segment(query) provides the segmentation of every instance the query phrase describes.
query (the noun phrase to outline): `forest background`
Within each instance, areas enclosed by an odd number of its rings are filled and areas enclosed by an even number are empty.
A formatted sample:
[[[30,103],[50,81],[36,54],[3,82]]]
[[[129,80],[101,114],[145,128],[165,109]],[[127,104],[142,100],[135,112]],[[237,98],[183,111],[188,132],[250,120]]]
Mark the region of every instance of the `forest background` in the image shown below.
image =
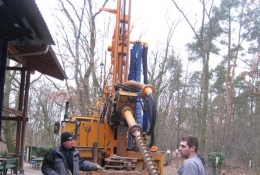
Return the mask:
[[[260,146],[260,134],[259,80],[260,22],[260,1],[248,0],[194,0],[192,5],[179,0],[150,1],[146,0],[141,1],[133,0],[132,15],[131,40],[140,40],[149,43],[148,62],[148,81],[155,89],[155,96],[157,103],[157,121],[155,129],[155,144],[162,150],[174,150],[178,148],[180,136],[191,134],[198,136],[200,140],[200,147],[199,152],[206,157],[212,152],[223,152],[226,157],[226,164],[239,166],[248,169],[248,163],[252,159],[255,173],[260,173]],[[110,65],[110,53],[106,52],[108,44],[111,44],[115,18],[113,14],[99,11],[100,7],[115,8],[116,1],[110,0],[80,0],[73,2],[66,0],[47,1],[46,5],[44,10],[42,2],[36,0],[41,11],[56,43],[54,48],[68,79],[63,82],[36,73],[31,81],[30,90],[26,144],[32,146],[55,146],[59,141],[59,136],[53,135],[54,121],[62,121],[65,110],[65,102],[70,101],[69,111],[71,115],[84,115],[90,110],[97,110],[95,105],[101,95],[108,76]],[[9,71],[6,77],[5,98],[5,106],[15,106],[17,97],[12,93],[17,91],[19,80],[17,72]],[[16,123],[11,121],[3,121],[3,127],[8,151],[12,152],[15,146],[12,136],[15,132]],[[10,61],[8,64],[15,64]],[[141,15],[137,11],[142,11]]]

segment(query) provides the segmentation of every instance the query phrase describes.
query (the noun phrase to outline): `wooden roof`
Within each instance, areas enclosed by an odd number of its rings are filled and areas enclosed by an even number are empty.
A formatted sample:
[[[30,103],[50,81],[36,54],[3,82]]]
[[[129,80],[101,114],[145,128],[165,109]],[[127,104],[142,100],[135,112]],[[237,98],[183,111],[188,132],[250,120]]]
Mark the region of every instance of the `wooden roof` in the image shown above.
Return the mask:
[[[8,53],[7,57],[20,63],[25,66],[30,65],[32,69],[38,71],[43,74],[62,80],[67,79],[66,75],[59,62],[51,46],[55,44],[48,28],[34,0],[0,0],[0,31],[8,34],[9,38]]]

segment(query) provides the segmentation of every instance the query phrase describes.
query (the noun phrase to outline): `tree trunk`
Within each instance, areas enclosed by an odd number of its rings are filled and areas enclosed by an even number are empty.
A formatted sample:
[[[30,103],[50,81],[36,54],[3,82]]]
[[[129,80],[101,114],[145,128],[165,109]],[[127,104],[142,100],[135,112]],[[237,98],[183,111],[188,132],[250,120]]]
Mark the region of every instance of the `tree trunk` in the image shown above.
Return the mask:
[[[205,147],[205,143],[206,125],[207,116],[208,106],[208,91],[209,75],[208,77],[209,71],[209,52],[206,52],[206,54],[203,59],[204,60],[203,63],[203,90],[203,103],[201,115],[201,123],[200,140],[200,151],[204,156]]]

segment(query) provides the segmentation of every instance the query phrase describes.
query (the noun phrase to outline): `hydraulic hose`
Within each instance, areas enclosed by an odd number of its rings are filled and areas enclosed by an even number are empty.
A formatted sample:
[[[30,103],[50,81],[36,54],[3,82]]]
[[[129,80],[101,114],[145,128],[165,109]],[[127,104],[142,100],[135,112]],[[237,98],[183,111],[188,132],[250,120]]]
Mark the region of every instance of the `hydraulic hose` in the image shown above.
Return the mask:
[[[145,84],[135,81],[131,80],[124,83],[125,86],[128,86],[141,90],[142,96],[146,97],[147,98],[149,94],[154,92],[154,88],[150,85],[149,84]]]
[[[152,135],[151,134],[154,129],[156,121],[156,106],[153,96],[153,94],[149,94],[148,97],[148,106],[149,116],[150,126],[147,130],[146,134],[148,135]]]
[[[143,104],[142,102],[143,106],[143,113],[144,111],[143,118],[143,123],[142,127],[143,131],[145,131],[146,132],[148,127],[149,117],[148,104],[148,100],[145,98],[141,97]]]
[[[143,70],[144,84],[148,84],[147,73],[147,61],[148,47],[143,47],[142,57],[143,65]]]
[[[153,145],[154,143],[154,129],[151,134],[151,138],[149,146],[150,149]]]
[[[136,88],[128,86],[126,86],[122,84],[118,84],[114,85],[116,90],[118,90],[120,88],[123,90],[127,91],[136,92],[140,92],[140,90]]]
[[[156,104],[153,95],[154,88],[150,85],[146,85],[139,82],[133,81],[132,82],[131,80],[124,83],[125,86],[129,86],[133,88],[140,89],[143,97],[146,98],[147,98],[148,103],[147,108],[148,113],[149,111],[149,119],[150,125],[146,131],[147,136],[148,135],[151,135],[152,131],[154,128],[156,120]]]

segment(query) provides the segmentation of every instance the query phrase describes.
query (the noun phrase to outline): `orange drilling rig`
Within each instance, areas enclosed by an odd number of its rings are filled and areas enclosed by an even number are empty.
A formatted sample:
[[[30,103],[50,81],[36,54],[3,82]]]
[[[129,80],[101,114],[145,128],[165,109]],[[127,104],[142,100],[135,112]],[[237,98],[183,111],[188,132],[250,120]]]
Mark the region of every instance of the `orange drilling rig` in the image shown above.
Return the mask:
[[[145,43],[139,41],[135,42],[130,42],[130,31],[131,0],[118,0],[116,9],[103,8],[99,10],[110,12],[116,15],[116,24],[113,36],[112,45],[107,48],[111,53],[111,67],[109,72],[109,76],[104,89],[104,104],[101,112],[95,111],[91,111],[87,116],[74,116],[68,117],[68,103],[66,103],[66,111],[64,119],[61,123],[61,132],[65,131],[70,132],[74,135],[74,146],[78,149],[80,156],[88,160],[98,163],[103,167],[103,171],[92,172],[93,175],[129,175],[133,174],[148,175],[163,175],[164,152],[155,151],[151,151],[153,140],[153,131],[155,123],[156,111],[156,105],[153,98],[154,88],[149,84],[140,82],[140,73],[141,59],[147,56],[147,47]],[[151,135],[151,142],[149,146],[146,142],[149,135]],[[133,44],[133,49],[129,50],[130,44]]]

